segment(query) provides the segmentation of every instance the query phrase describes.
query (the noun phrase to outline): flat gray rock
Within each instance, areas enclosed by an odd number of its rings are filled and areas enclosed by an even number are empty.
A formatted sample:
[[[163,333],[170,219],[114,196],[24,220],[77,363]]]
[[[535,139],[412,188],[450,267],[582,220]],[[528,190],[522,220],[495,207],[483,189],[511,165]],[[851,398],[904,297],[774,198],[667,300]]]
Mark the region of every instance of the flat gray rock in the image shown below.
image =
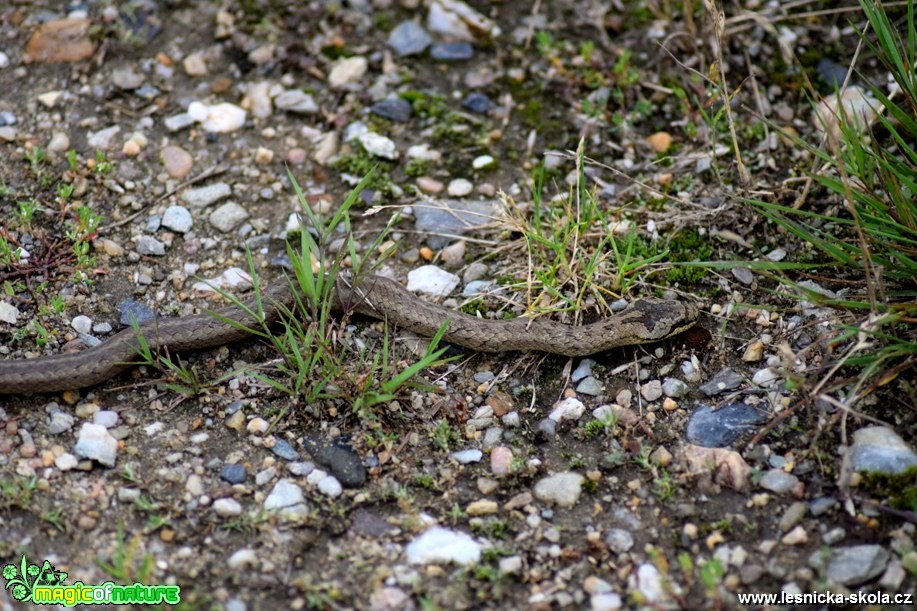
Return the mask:
[[[433,250],[438,250],[444,247],[453,240],[449,235],[455,236],[464,234],[469,231],[493,221],[496,215],[496,204],[492,201],[474,200],[444,199],[442,200],[425,200],[418,202],[414,205],[415,227],[419,232],[430,234],[448,234],[443,236],[437,235],[429,235],[427,243]]]
[[[857,430],[853,435],[854,442],[850,449],[849,457],[854,470],[861,471],[879,472],[889,474],[899,474],[911,467],[917,466],[917,453],[899,436],[890,428],[879,426],[870,426]]]

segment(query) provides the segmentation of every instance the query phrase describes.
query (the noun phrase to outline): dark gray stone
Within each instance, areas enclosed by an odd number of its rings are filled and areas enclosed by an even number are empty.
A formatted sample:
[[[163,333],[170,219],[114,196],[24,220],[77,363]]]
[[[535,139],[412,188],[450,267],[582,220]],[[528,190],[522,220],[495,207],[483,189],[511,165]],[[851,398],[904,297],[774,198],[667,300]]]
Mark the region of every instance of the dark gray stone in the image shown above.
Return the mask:
[[[242,465],[238,464],[224,464],[221,469],[220,478],[221,479],[231,484],[240,484],[244,482],[247,476],[246,468]]]
[[[737,388],[741,384],[743,380],[742,376],[729,367],[726,367],[713,376],[711,380],[700,386],[700,390],[708,396],[713,396],[720,393]]]
[[[358,487],[366,481],[367,473],[360,457],[351,447],[340,441],[329,444],[325,444],[313,438],[306,438],[303,443],[316,462],[327,469],[344,487]]]
[[[288,441],[282,439],[278,439],[272,449],[273,453],[284,460],[290,461],[294,461],[299,458],[299,454]]]
[[[755,430],[768,420],[768,414],[743,403],[735,403],[723,407],[714,411],[709,405],[703,405],[693,412],[687,425],[686,438],[691,443],[705,447],[726,447],[744,433]]]
[[[480,114],[485,114],[494,108],[495,104],[491,101],[489,97],[479,92],[473,92],[464,99],[462,103],[463,107],[473,112]]]
[[[470,59],[473,55],[473,48],[470,43],[461,42],[457,43],[437,43],[432,45],[431,50],[431,56],[435,59],[441,61],[460,61]]]
[[[120,305],[120,315],[119,319],[121,324],[125,326],[131,326],[133,321],[140,324],[154,320],[157,316],[150,308],[136,301],[128,299],[123,301]]]
[[[407,101],[401,98],[390,98],[374,104],[370,109],[373,114],[392,121],[402,123],[406,122],[411,118],[412,112],[411,104]]]

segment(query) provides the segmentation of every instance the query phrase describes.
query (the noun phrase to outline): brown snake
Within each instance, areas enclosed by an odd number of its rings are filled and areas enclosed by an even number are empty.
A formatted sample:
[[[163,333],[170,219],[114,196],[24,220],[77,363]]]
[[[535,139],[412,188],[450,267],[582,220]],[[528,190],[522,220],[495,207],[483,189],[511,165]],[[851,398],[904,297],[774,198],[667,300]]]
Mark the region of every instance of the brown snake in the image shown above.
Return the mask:
[[[448,321],[444,340],[475,350],[486,352],[515,351],[538,351],[568,356],[584,356],[623,346],[653,342],[670,337],[691,327],[698,318],[697,308],[681,302],[639,298],[614,317],[581,326],[572,326],[543,319],[518,318],[509,320],[481,319],[421,300],[396,282],[380,276],[371,275],[361,279],[355,288],[341,278],[335,283],[332,308],[337,311],[354,312],[376,318],[423,336],[431,337]],[[94,347],[75,353],[65,353],[31,359],[0,361],[0,394],[41,393],[88,387],[109,379],[137,360],[135,329],[129,327]],[[210,348],[252,337],[246,330],[233,327],[222,318],[250,327],[256,326],[256,321],[242,308],[230,306],[209,314],[151,321],[140,326],[141,332],[153,350],[164,348],[177,352]],[[262,305],[266,324],[275,321],[284,309],[292,309],[295,299],[288,280],[283,279],[266,286],[263,291]],[[250,311],[258,311],[256,295],[243,302]]]

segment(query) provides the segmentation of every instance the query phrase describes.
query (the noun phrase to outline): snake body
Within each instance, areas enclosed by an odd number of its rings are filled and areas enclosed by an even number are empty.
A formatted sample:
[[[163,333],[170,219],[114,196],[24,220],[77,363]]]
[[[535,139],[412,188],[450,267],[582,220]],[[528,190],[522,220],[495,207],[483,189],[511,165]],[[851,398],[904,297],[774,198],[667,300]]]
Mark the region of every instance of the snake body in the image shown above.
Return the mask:
[[[354,286],[342,278],[336,281],[332,293],[332,309],[342,312],[354,312],[376,318],[423,336],[431,337],[447,322],[446,341],[482,352],[521,351],[538,351],[568,356],[585,356],[619,347],[663,340],[687,329],[695,323],[699,312],[692,305],[670,300],[638,299],[613,317],[582,326],[572,326],[543,319],[518,318],[507,320],[482,319],[421,300],[393,280],[370,274]],[[0,361],[0,394],[41,393],[89,387],[111,378],[137,360],[137,332],[129,327],[96,346],[77,353],[64,353],[31,359]],[[150,321],[140,326],[141,333],[153,350],[167,348],[173,352],[210,348],[252,337],[246,329],[233,326],[228,320],[251,329],[258,324],[249,312],[258,312],[258,296],[251,296],[244,302],[245,308],[230,306],[208,314]],[[288,280],[283,279],[265,286],[260,299],[265,322],[273,323],[282,312],[293,308],[296,296]]]

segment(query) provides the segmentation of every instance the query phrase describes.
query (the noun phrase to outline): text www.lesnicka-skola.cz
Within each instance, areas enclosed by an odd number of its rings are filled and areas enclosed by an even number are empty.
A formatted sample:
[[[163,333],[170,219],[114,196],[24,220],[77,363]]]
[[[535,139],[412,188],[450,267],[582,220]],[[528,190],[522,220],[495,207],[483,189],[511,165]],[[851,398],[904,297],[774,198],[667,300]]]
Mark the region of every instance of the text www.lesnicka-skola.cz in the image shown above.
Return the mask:
[[[815,591],[808,593],[793,593],[782,591],[778,593],[764,594],[737,594],[739,604],[748,605],[784,605],[788,604],[837,605],[911,605],[915,602],[913,594],[907,593],[889,593],[880,591],[874,592],[834,593],[830,591],[822,592]]]

